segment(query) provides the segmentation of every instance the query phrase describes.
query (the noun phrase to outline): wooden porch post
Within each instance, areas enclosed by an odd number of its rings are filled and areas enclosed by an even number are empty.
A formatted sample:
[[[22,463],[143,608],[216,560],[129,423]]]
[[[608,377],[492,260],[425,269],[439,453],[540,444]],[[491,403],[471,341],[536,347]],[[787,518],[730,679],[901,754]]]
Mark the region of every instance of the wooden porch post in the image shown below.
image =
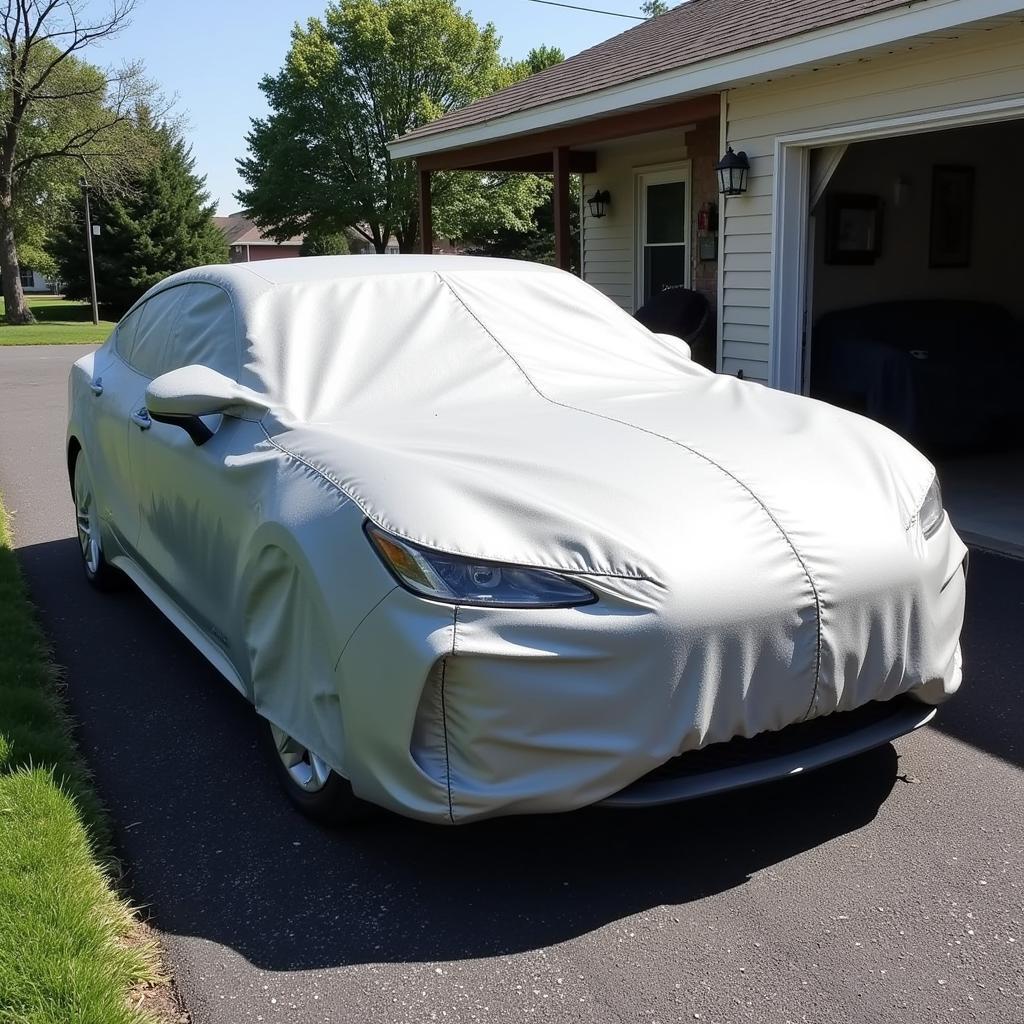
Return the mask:
[[[433,249],[432,201],[431,194],[431,170],[418,169],[419,183],[419,215],[420,249],[423,254],[431,254]]]
[[[563,270],[570,270],[571,263],[570,212],[569,208],[570,196],[570,151],[568,147],[557,147],[553,152],[554,185],[553,202],[556,265]]]

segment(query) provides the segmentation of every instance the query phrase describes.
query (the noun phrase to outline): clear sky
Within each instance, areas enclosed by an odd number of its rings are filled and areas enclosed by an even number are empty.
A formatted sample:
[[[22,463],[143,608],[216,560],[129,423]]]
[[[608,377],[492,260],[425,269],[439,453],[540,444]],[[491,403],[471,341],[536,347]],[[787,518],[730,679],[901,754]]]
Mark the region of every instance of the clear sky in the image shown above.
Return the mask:
[[[177,96],[177,110],[186,117],[198,172],[207,175],[207,186],[222,215],[238,209],[232,194],[242,185],[235,170],[235,158],[244,155],[244,138],[251,118],[267,110],[257,84],[262,75],[280,69],[293,23],[324,12],[325,0],[141,0],[132,23],[120,36],[84,55],[100,65],[141,58],[149,75],[171,96]],[[536,44],[557,45],[569,56],[638,23],[621,18],[567,10],[523,0],[461,0],[460,6],[480,22],[493,21],[502,39],[502,54],[509,58],[518,59]],[[629,14],[639,14],[640,0],[566,0],[571,3]]]

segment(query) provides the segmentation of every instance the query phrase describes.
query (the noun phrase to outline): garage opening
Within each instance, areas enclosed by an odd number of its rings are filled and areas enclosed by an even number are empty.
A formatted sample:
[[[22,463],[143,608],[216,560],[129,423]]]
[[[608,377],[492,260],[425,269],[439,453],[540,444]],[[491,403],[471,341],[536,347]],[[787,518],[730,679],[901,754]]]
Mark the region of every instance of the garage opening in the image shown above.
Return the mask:
[[[806,334],[803,363],[804,389],[812,395],[876,418],[912,441],[938,465],[948,508],[959,530],[976,543],[1024,554],[1024,204],[1018,196],[1017,173],[1024,164],[1024,119],[865,141],[811,152],[809,181],[810,201]]]

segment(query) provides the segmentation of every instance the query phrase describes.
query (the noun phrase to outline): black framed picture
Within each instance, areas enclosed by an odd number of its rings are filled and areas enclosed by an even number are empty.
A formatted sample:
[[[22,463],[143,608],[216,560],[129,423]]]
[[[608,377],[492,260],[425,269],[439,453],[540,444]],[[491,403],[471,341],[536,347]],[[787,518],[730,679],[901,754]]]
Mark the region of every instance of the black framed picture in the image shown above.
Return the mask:
[[[864,265],[873,264],[881,252],[882,226],[882,202],[878,196],[854,194],[836,194],[829,197],[827,206],[825,262],[831,264]]]
[[[973,227],[974,183],[974,168],[966,166],[938,165],[933,167],[929,247],[929,268],[962,268],[970,265]]]

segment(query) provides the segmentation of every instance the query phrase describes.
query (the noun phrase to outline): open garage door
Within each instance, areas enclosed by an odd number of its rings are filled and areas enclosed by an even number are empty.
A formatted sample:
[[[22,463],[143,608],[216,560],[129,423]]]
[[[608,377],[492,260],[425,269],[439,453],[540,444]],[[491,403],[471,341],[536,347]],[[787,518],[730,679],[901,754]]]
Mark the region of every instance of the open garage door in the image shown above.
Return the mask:
[[[978,543],[1024,552],[1024,207],[1006,177],[1024,162],[1024,120],[1010,120],[852,142],[840,154],[835,147],[811,152],[808,164],[808,220],[802,385],[811,395],[873,417],[909,439],[939,465],[951,514],[960,530]]]

